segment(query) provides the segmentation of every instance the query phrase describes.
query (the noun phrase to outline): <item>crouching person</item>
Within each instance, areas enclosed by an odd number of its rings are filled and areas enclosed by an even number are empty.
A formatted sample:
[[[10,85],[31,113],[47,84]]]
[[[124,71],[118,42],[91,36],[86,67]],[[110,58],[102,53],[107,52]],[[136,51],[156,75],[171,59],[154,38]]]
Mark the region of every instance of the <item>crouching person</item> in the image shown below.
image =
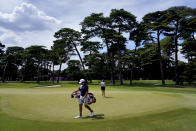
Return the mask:
[[[82,118],[82,107],[83,103],[84,105],[90,112],[90,116],[93,117],[94,116],[94,112],[93,111],[88,105],[88,85],[85,81],[84,79],[80,79],[80,83],[79,81],[80,86],[78,90],[79,92],[80,90],[80,94],[78,99],[79,107],[79,115],[74,118],[78,119],[76,118]]]

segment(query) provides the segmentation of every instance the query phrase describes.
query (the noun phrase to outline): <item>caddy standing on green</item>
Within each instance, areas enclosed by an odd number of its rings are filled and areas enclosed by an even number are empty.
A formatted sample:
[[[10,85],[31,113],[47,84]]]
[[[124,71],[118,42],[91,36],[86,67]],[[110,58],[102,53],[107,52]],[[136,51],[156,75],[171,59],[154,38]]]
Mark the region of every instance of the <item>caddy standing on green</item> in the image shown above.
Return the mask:
[[[102,93],[102,97],[105,97],[105,87],[106,85],[104,80],[102,80],[102,82],[100,84]]]

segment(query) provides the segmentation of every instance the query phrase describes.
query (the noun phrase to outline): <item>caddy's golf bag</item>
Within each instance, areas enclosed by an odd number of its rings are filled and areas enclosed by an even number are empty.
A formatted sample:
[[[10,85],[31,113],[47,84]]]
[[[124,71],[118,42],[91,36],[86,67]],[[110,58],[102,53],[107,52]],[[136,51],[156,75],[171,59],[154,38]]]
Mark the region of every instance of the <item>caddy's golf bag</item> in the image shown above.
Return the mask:
[[[88,93],[87,98],[88,96],[88,105],[93,104],[91,103],[96,103],[96,99],[93,93]],[[80,91],[75,91],[71,94],[71,98],[80,98]]]

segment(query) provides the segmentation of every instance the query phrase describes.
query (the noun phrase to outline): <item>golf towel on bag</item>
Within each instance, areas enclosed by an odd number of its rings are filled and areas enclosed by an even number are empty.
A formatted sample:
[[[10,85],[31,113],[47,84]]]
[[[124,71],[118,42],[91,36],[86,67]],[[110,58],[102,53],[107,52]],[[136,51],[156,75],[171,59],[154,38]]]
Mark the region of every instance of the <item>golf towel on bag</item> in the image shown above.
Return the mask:
[[[96,99],[93,93],[88,93],[87,98],[88,96],[88,105],[93,104],[91,103],[96,103]],[[79,91],[75,91],[71,94],[71,98],[74,98],[75,95],[75,98],[79,98],[80,96],[80,92]]]

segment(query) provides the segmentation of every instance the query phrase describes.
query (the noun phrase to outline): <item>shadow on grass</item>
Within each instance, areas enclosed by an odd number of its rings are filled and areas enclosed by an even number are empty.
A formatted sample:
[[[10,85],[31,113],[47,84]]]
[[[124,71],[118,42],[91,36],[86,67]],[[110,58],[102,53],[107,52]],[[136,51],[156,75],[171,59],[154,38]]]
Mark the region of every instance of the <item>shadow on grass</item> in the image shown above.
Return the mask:
[[[128,87],[136,87],[134,86],[141,87],[156,87],[157,85],[161,85],[161,81],[159,80],[134,80],[131,86],[129,80],[124,80],[123,85],[121,85],[119,80],[117,80],[115,81],[115,85],[112,84],[111,81],[107,80],[108,81],[105,81],[107,86],[105,87],[109,86],[113,86],[113,87],[117,86]],[[98,85],[99,87],[99,82],[95,81],[97,82],[89,83],[89,85]]]
[[[152,88],[157,87],[162,87],[177,88],[188,88],[186,87],[196,88],[196,84],[195,83],[189,84],[185,82],[183,85],[175,85],[175,82],[171,80],[166,80],[166,81],[165,85],[163,85],[161,84],[161,80],[134,80],[131,86],[129,82],[130,81],[124,81],[124,84],[122,85],[121,86],[119,80],[118,82],[117,80],[115,85],[112,85],[112,84],[109,80],[108,83],[107,85],[109,86],[116,87],[122,86],[120,87],[148,87]]]
[[[114,97],[110,97],[106,96],[103,98],[112,98]]]
[[[89,116],[84,117],[81,119],[90,119],[95,120],[104,119],[104,114],[95,114],[93,117]]]

